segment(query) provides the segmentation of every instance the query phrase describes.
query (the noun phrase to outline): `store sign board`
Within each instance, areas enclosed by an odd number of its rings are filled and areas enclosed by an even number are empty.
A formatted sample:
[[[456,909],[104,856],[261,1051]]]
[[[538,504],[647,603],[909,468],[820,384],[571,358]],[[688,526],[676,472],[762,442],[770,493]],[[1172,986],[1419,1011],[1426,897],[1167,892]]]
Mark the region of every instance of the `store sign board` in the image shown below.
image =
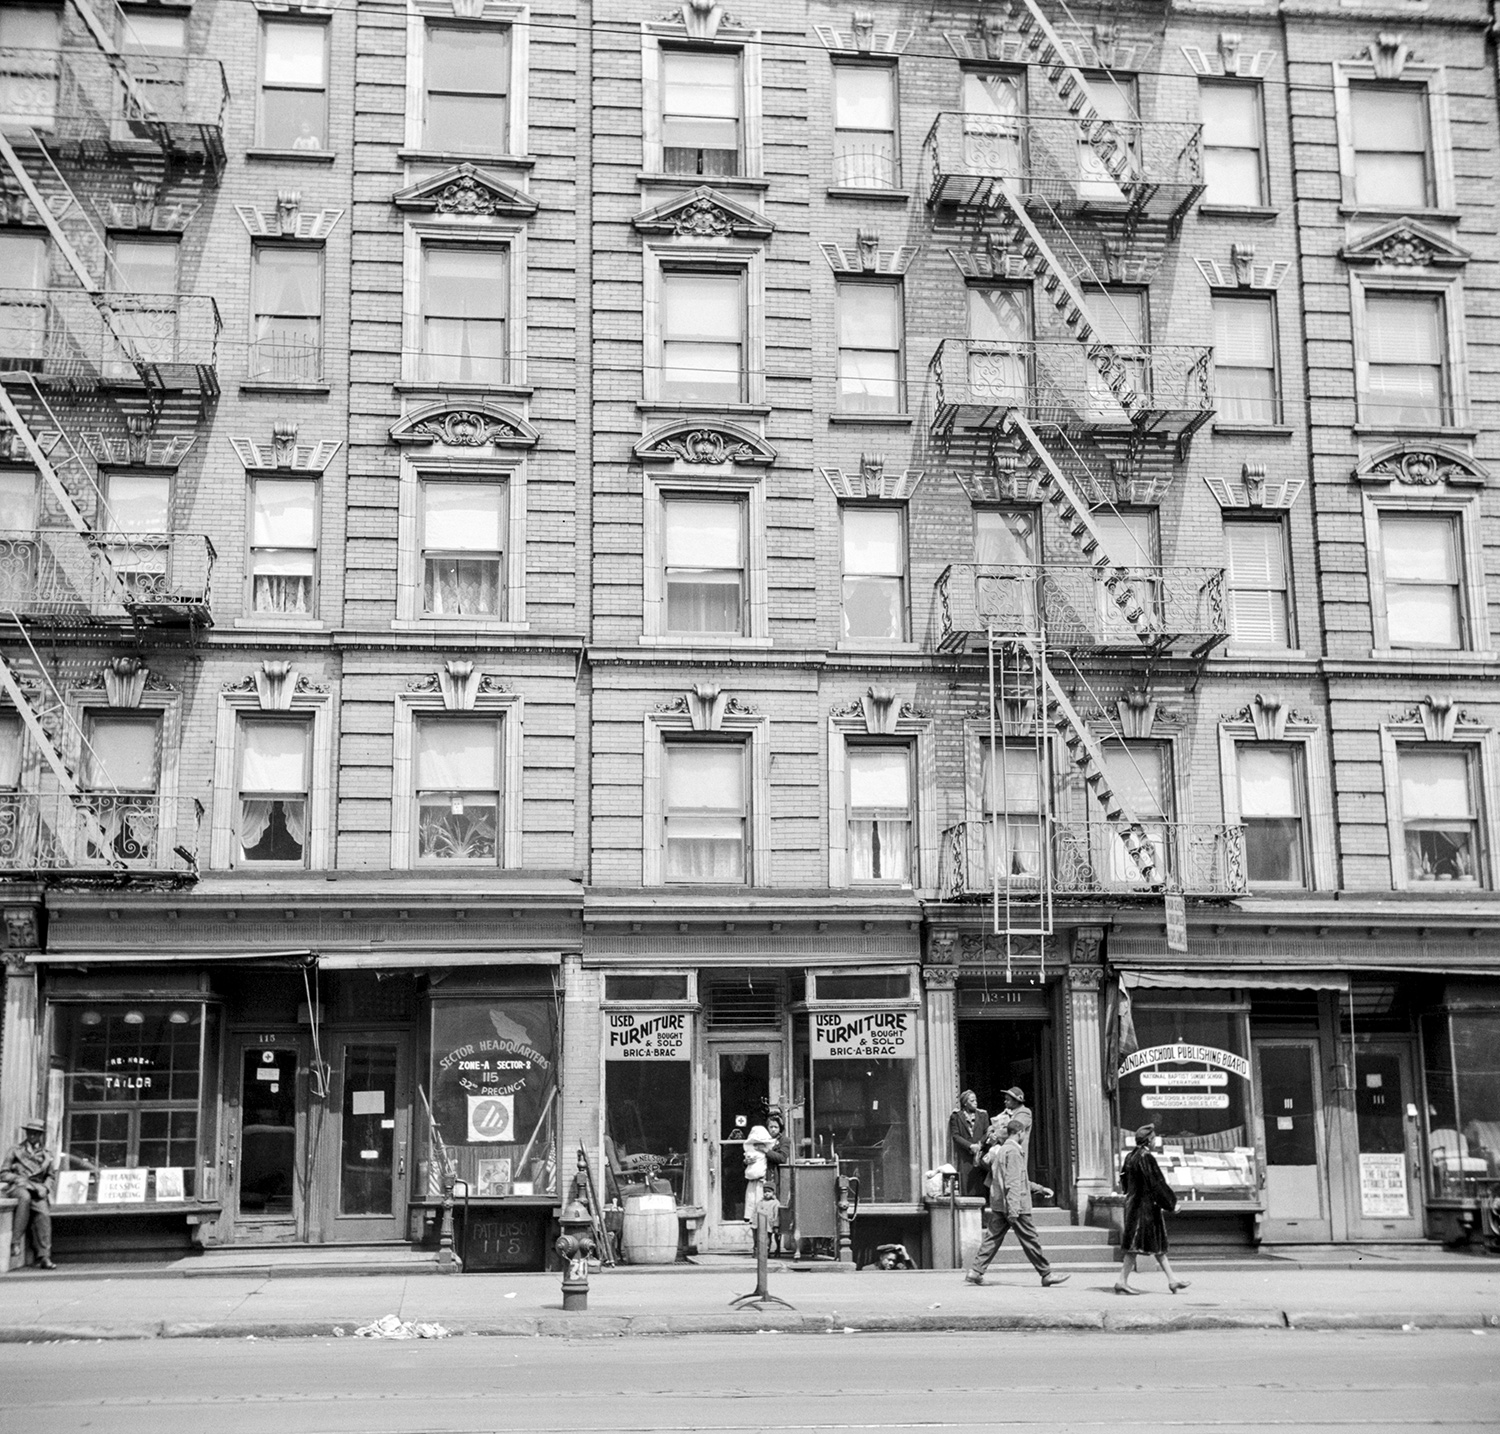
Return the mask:
[[[1168,892],[1165,896],[1165,916],[1166,944],[1169,951],[1185,954],[1188,950],[1187,923],[1185,898],[1181,892]]]
[[[1163,1064],[1199,1064],[1226,1070],[1248,1081],[1250,1077],[1250,1064],[1246,1058],[1215,1047],[1186,1043],[1177,1043],[1143,1048],[1128,1055],[1118,1067],[1118,1076],[1122,1078],[1151,1066]]]
[[[626,1011],[608,1012],[605,1059],[613,1061],[689,1061],[692,1053],[691,1017],[684,1012],[661,1013]]]
[[[1361,1213],[1365,1218],[1409,1218],[1410,1214],[1405,1168],[1405,1157],[1399,1153],[1361,1153],[1359,1157]]]
[[[813,1038],[812,1055],[815,1060],[884,1058],[911,1059],[915,1058],[915,1013],[911,1011],[816,1011],[813,1016],[812,1030]]]
[[[1185,1086],[1204,1087],[1227,1086],[1229,1077],[1226,1070],[1201,1070],[1175,1071],[1148,1070],[1140,1072],[1141,1085],[1181,1087]]]
[[[122,1169],[102,1169],[99,1173],[97,1203],[102,1204],[142,1203],[146,1200],[147,1168],[142,1167]]]
[[[1196,1110],[1227,1109],[1229,1105],[1228,1093],[1202,1092],[1147,1092],[1141,1096],[1142,1109],[1163,1110]]]

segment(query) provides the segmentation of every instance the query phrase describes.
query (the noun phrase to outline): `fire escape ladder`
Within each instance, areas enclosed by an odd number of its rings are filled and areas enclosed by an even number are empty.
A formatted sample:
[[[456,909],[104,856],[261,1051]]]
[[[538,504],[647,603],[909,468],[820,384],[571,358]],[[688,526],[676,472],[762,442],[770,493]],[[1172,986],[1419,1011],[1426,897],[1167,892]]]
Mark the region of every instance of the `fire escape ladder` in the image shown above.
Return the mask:
[[[1037,484],[1077,547],[1098,575],[1104,589],[1143,646],[1155,647],[1162,635],[1149,601],[1144,600],[1128,570],[1111,558],[1098,527],[1091,521],[1089,505],[1065,475],[1038,434],[1022,413],[1012,408],[1006,416],[1005,431],[1019,431],[1032,456],[1031,465]]]

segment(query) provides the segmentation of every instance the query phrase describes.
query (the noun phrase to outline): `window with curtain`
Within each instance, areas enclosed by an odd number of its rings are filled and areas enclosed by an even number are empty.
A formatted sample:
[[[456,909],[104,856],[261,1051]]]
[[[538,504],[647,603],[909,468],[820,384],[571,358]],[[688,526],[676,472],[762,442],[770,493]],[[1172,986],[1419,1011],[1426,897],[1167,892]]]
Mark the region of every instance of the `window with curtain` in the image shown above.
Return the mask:
[[[1425,85],[1354,82],[1349,87],[1350,124],[1354,162],[1354,192],[1356,202],[1387,208],[1423,209],[1433,202],[1428,119],[1428,95]]]
[[[694,402],[740,402],[745,394],[745,297],[743,272],[668,270],[662,274],[662,369],[660,390],[663,398]]]
[[[998,740],[992,745],[987,734],[980,743],[981,785],[985,831],[986,869],[982,880],[986,890],[997,879],[1001,887],[1035,886],[1043,871],[1043,815],[1046,805],[1043,783],[1047,778],[1035,743],[1028,738]]]
[[[1172,851],[1168,841],[1171,803],[1169,752],[1160,742],[1112,741],[1103,745],[1107,781],[1126,812],[1145,827],[1150,839],[1157,882],[1170,878],[1173,873]],[[1106,824],[1103,832],[1106,857],[1098,866],[1116,886],[1137,887],[1148,884],[1115,826]],[[1089,804],[1091,819],[1103,819],[1101,807],[1090,798]]]
[[[1025,140],[1026,88],[1024,71],[965,70],[962,75],[961,90],[965,168],[977,173],[1019,178],[1025,175]]]
[[[1033,315],[1030,288],[990,286],[968,288],[968,382],[973,398],[1001,403],[1026,404],[1031,386]]]
[[[664,816],[666,880],[674,882],[742,883],[747,880],[748,815],[746,762],[748,756],[745,743],[668,741],[665,747]]]
[[[1217,420],[1227,424],[1274,424],[1280,421],[1279,387],[1277,377],[1275,314],[1273,297],[1216,295],[1212,299],[1214,327],[1214,371]]]
[[[1266,203],[1264,182],[1262,88],[1258,82],[1223,80],[1200,80],[1200,105],[1203,128],[1203,172],[1206,186],[1201,203],[1213,206],[1254,207]]]
[[[0,51],[6,58],[0,69],[0,128],[50,130],[55,123],[62,9],[55,6],[7,5],[0,8]],[[7,272],[0,264],[0,272]]]
[[[701,498],[671,495],[663,499],[666,624],[669,633],[739,634],[745,632],[745,501],[737,498]]]
[[[310,480],[258,477],[252,481],[250,574],[252,611],[259,613],[312,617],[316,613],[317,485]]]
[[[1465,646],[1465,608],[1458,515],[1383,511],[1379,515],[1387,639],[1391,647],[1457,649]]]
[[[303,865],[306,860],[309,778],[310,723],[304,719],[242,717],[239,724],[237,865],[267,862]]]
[[[1443,427],[1451,421],[1447,377],[1444,299],[1438,294],[1396,293],[1368,290],[1364,294],[1365,343],[1367,355],[1365,382],[1360,397],[1360,421],[1381,425]]]
[[[425,29],[423,145],[425,149],[466,153],[503,153],[508,147],[510,52],[510,30],[492,25],[467,27],[429,22]]]
[[[1228,577],[1230,629],[1235,642],[1248,645],[1283,648],[1292,646],[1284,526],[1279,519],[1235,519],[1224,522],[1229,559]]]
[[[976,597],[981,614],[1001,631],[1035,632],[1039,624],[1037,547],[1038,515],[1035,509],[978,508],[974,509],[974,560],[976,567]]]
[[[414,756],[417,850],[418,861],[497,863],[502,847],[500,820],[500,718],[419,717],[414,734]]]
[[[665,49],[661,52],[663,168],[667,173],[710,176],[731,176],[741,173],[741,58],[739,52]]]
[[[905,635],[905,543],[903,510],[893,507],[871,507],[851,504],[842,506],[843,557],[842,604],[844,637],[851,639],[901,640]]]
[[[0,870],[32,865],[38,813],[35,798],[20,792],[23,761],[24,727],[19,714],[12,709],[0,711]]]
[[[257,244],[252,252],[252,339],[249,370],[251,380],[271,381],[314,382],[322,377],[323,248],[293,247],[282,244]]]
[[[15,792],[20,785],[23,745],[23,724],[19,714],[13,711],[0,711],[0,791]],[[3,832],[0,832],[0,852],[7,846]]]
[[[1482,884],[1483,876],[1480,851],[1477,752],[1411,744],[1398,748],[1399,778],[1407,879],[1413,883]]]
[[[1305,787],[1301,748],[1263,743],[1241,743],[1236,746],[1240,815],[1244,827],[1248,873],[1250,883],[1300,887],[1306,885],[1305,829]]]
[[[267,18],[262,20],[258,144],[267,148],[283,150],[321,150],[327,146],[327,25]]]
[[[7,275],[6,285],[0,289],[0,357],[8,368],[25,372],[40,371],[46,352],[47,332],[48,245],[45,233],[30,233],[0,228],[0,272]]]
[[[0,471],[0,535],[31,535],[35,532],[37,505],[37,477],[33,469],[7,468]],[[0,313],[0,324],[4,314]]]
[[[156,716],[91,713],[86,716],[87,749],[83,761],[83,784],[90,795],[88,802],[106,842],[108,851],[98,851],[90,840],[89,856],[95,860],[144,861],[155,852],[158,821],[157,800],[160,764],[160,722]]]
[[[898,412],[902,406],[903,307],[901,286],[891,283],[872,283],[847,280],[837,283],[838,343],[837,408],[850,412]]]
[[[841,187],[889,190],[897,187],[896,72],[895,66],[841,63],[833,66],[834,184]]]
[[[429,616],[502,617],[505,612],[504,540],[506,520],[506,489],[502,483],[472,481],[454,482],[428,479],[421,484],[422,528],[423,611]]]
[[[421,298],[422,375],[426,381],[474,384],[505,384],[508,380],[509,254],[505,248],[462,245],[423,244],[422,253]]]
[[[913,881],[912,842],[912,753],[909,745],[888,746],[849,745],[846,752],[846,776],[848,799],[848,843],[850,876],[853,881],[911,885]]]

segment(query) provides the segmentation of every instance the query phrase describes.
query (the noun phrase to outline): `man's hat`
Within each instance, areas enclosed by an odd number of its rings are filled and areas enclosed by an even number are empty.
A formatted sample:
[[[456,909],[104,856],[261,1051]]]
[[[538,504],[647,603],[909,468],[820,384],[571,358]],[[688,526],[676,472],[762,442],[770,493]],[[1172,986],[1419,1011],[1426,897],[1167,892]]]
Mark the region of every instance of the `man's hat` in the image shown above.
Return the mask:
[[[45,1125],[43,1121],[36,1119],[32,1119],[23,1123],[22,1128],[23,1132],[41,1134],[45,1133]]]
[[[1013,1099],[1019,1103],[1024,1103],[1025,1098],[1023,1090],[1017,1086],[1013,1086],[1003,1092],[1003,1096]]]

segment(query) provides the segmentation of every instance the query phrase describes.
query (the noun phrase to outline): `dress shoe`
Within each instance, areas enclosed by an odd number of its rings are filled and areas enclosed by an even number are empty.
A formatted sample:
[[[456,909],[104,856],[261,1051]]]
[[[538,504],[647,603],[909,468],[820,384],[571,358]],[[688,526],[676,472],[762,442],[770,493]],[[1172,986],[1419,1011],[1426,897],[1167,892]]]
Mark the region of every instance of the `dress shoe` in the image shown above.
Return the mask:
[[[37,1266],[42,1269],[47,1270],[54,1270],[56,1267],[55,1262],[49,1257],[45,1257],[37,1260]]]
[[[1041,1282],[1043,1287],[1050,1287],[1062,1284],[1071,1277],[1067,1274],[1060,1274],[1053,1272],[1043,1277]]]
[[[983,1275],[970,1272],[966,1272],[964,1276],[965,1283],[976,1285],[983,1285],[985,1280]]]

